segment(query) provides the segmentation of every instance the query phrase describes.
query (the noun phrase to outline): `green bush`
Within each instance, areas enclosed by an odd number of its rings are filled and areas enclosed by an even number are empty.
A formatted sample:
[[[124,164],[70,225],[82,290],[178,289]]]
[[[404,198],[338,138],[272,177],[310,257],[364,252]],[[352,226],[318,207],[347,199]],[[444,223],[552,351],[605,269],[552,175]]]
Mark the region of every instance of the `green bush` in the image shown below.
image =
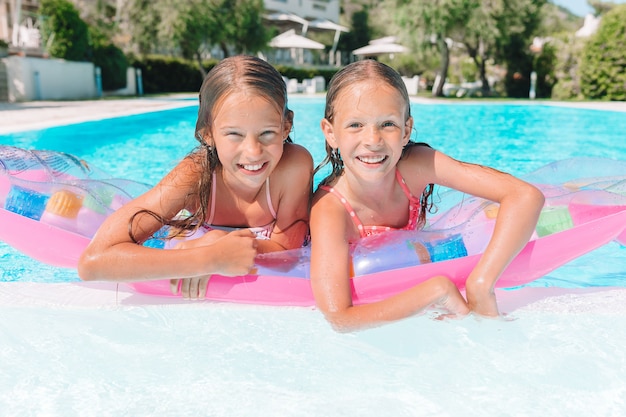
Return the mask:
[[[126,87],[126,74],[128,66],[128,61],[122,50],[117,47],[108,40],[104,34],[92,27],[90,27],[91,48],[92,58],[94,65],[101,68],[102,82],[103,90],[107,91],[114,90]]]
[[[93,50],[94,65],[101,68],[102,82],[103,90],[107,91],[114,90],[126,87],[126,74],[128,66],[127,60],[122,50],[117,48],[114,44],[106,44],[94,45]]]
[[[203,80],[197,62],[174,57],[156,55],[141,56],[129,56],[129,65],[141,69],[144,93],[149,94],[180,92],[198,92]],[[324,69],[314,68],[297,68],[277,64],[276,69],[285,77],[299,80],[308,79],[318,76],[324,77],[327,86],[332,76],[339,70],[335,68]],[[203,63],[203,68],[208,72],[218,61],[212,60]]]
[[[556,67],[556,47],[549,43],[546,43],[543,47],[541,52],[535,57],[533,67],[537,74],[536,97],[539,98],[551,98],[553,88],[556,83],[555,69]]]
[[[616,7],[603,16],[598,30],[585,45],[580,65],[581,89],[584,96],[591,99],[626,100],[626,56],[624,52],[626,48],[626,5],[621,5]]]
[[[276,65],[275,68],[284,76],[290,79],[296,79],[300,82],[306,79],[310,79],[316,76],[322,76],[325,80],[326,87],[332,77],[339,69],[328,69],[306,68],[296,68],[285,65]]]
[[[580,87],[579,64],[584,40],[571,34],[561,34],[553,40],[556,54],[555,75],[557,81],[553,87],[551,98],[557,100],[582,99]]]
[[[152,94],[178,92],[198,92],[201,86],[203,79],[197,63],[180,58],[176,58],[164,56],[151,55],[143,57],[130,57],[130,66],[141,69],[142,73],[143,91],[147,94]],[[214,62],[203,64],[207,72],[216,63]]]
[[[48,51],[51,56],[73,61],[83,61],[87,60],[89,46],[88,35],[88,26],[80,17],[78,11],[70,1],[66,0],[42,0],[39,8],[39,12],[43,17],[41,29],[44,44],[51,40]]]

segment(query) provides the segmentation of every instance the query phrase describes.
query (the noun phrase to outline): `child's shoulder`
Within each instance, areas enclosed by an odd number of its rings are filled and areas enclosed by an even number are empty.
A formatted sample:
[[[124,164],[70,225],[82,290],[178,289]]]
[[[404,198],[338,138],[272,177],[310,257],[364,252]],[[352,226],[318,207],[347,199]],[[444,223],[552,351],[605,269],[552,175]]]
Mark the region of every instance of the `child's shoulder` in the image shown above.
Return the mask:
[[[312,210],[321,211],[327,214],[331,213],[335,215],[335,217],[341,217],[347,213],[345,208],[341,201],[337,196],[332,194],[326,187],[322,188],[320,185],[316,190],[313,196],[312,205]]]
[[[405,149],[402,156],[398,162],[398,167],[403,167],[403,169],[415,169],[427,165],[437,151],[428,145],[416,143],[410,143]]]
[[[419,142],[419,143],[412,142],[407,145],[402,159],[406,159],[407,157],[414,158],[421,158],[429,156],[436,152],[434,148],[427,144]]]
[[[288,142],[284,144],[284,149],[283,153],[294,154],[302,157],[306,157],[311,159],[312,161],[312,157],[310,153],[304,146],[291,142]]]
[[[283,154],[281,158],[281,165],[287,165],[291,166],[296,165],[300,166],[300,168],[306,168],[313,166],[313,159],[309,151],[304,147],[300,145],[293,143],[284,143]]]
[[[285,143],[282,156],[272,176],[274,182],[278,181],[285,184],[285,186],[300,182],[310,182],[313,172],[313,159],[309,151],[305,148],[299,145],[291,143]]]

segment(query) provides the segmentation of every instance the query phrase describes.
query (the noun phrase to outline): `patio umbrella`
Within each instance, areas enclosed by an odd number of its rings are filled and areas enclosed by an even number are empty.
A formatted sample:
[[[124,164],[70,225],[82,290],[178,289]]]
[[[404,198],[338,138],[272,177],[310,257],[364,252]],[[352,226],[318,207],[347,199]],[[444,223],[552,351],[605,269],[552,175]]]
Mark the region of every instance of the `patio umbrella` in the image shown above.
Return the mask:
[[[408,48],[407,48],[402,45],[395,43],[395,37],[390,36],[383,38],[370,41],[368,45],[354,50],[351,52],[355,55],[362,56],[376,56],[384,54],[404,53],[408,52]]]
[[[294,29],[291,29],[271,39],[269,46],[275,48],[283,48],[288,49],[292,48],[303,49],[314,49],[321,50],[325,49],[325,45],[300,35],[296,34]]]

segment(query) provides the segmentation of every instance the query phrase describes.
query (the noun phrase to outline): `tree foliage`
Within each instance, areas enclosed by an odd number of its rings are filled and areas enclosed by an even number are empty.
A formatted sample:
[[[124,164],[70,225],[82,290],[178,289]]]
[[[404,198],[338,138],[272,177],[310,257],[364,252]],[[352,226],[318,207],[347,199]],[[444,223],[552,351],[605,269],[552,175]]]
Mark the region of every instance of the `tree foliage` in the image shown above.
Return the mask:
[[[236,53],[244,53],[253,54],[265,48],[270,40],[270,32],[263,23],[262,18],[264,11],[264,5],[263,0],[237,0],[228,21],[225,41],[231,44]],[[223,3],[233,3],[233,0],[223,0]]]
[[[344,51],[348,51],[350,52],[358,48],[368,44],[372,37],[372,32],[369,26],[369,13],[367,8],[356,11],[351,15],[351,31],[341,36],[338,43],[338,49]],[[351,54],[345,54],[345,58],[349,58]],[[344,64],[350,63],[346,59],[343,63]]]
[[[269,32],[262,23],[264,8],[262,0],[190,0],[183,2],[175,0],[132,0],[128,3],[127,12],[134,40],[140,45],[140,52],[145,53],[165,48],[175,49],[188,59],[208,46],[223,45],[225,54],[229,55],[229,47],[237,53],[255,53],[264,48],[269,40]]]
[[[530,41],[541,20],[541,9],[547,0],[436,0],[432,1],[416,0],[396,0],[400,6],[398,16],[400,24],[418,38],[421,45],[435,44],[441,55],[441,66],[439,72],[441,82],[433,87],[433,95],[437,96],[442,95],[443,83],[447,75],[450,58],[450,48],[460,45],[475,63],[483,86],[484,94],[489,90],[486,74],[486,66],[489,61],[502,61],[506,63],[509,75],[507,79],[515,81],[509,84],[508,93],[516,97],[520,92],[516,90],[516,83],[524,83],[522,89],[528,97],[529,79],[533,58],[529,51]]]
[[[129,22],[129,30],[138,47],[138,53],[143,54],[154,52],[165,52],[201,62],[213,46],[220,46],[224,56],[229,56],[232,52],[253,54],[265,48],[270,38],[270,32],[264,25],[262,20],[264,5],[262,0],[189,0],[182,2],[175,0],[130,0],[126,10]],[[204,73],[203,66],[199,65],[200,70]]]
[[[424,47],[430,44],[436,45],[441,57],[438,81],[433,87],[433,96],[443,96],[443,85],[447,76],[450,58],[450,48],[453,34],[465,26],[468,6],[467,1],[463,0],[437,0],[433,1],[423,0],[399,0],[398,18],[401,25],[408,31],[414,33],[417,39],[416,44]]]
[[[39,12],[43,17],[41,28],[41,32],[44,43],[47,45],[47,51],[51,56],[73,61],[83,61],[87,60],[89,44],[88,35],[88,25],[80,18],[79,13],[72,3],[67,0],[42,0],[39,8]]]
[[[474,0],[397,0],[400,6],[399,16],[400,24],[416,36],[420,45],[435,44],[441,54],[440,83],[434,86],[433,95],[441,95],[444,81],[447,75],[450,57],[450,48],[460,45],[475,63],[483,86],[483,92],[488,94],[489,86],[486,75],[486,65],[488,61],[500,59],[506,62],[509,69],[516,73],[520,68],[528,77],[532,63],[532,58],[528,49],[529,39],[540,23],[540,10],[547,0],[492,0],[488,1]]]
[[[92,60],[95,65],[101,68],[102,82],[102,86],[105,91],[118,89],[126,87],[126,76],[128,65],[128,61],[123,51],[112,43],[107,36],[94,27],[89,27]]]
[[[588,1],[589,5],[595,10],[595,14],[596,16],[600,15],[604,15],[617,6],[617,4],[610,2],[594,0],[590,0],[592,1]]]
[[[159,27],[161,20],[160,2],[149,0],[130,0],[126,5],[123,13],[128,24],[128,31],[139,54],[147,54],[154,50],[159,43]]]
[[[593,99],[626,100],[626,56],[624,52],[626,48],[626,5],[619,5],[608,12],[602,18],[599,29],[589,40],[584,47],[580,66],[581,88],[584,96]]]
[[[518,0],[505,3],[505,11],[498,23],[500,34],[497,40],[497,52],[496,59],[505,62],[507,69],[505,84],[506,92],[509,97],[528,97],[530,86],[530,74],[533,70],[534,57],[530,50],[532,39],[540,25],[542,17],[541,10],[547,0]]]

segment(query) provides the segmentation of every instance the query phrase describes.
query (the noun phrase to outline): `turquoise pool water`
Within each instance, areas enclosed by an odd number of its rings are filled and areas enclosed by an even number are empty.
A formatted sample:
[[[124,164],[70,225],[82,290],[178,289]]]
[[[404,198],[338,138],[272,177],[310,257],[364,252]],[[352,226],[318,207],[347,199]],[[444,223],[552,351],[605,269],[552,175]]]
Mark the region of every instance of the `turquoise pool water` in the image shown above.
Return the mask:
[[[429,314],[353,334],[336,334],[315,309],[183,302],[164,304],[158,299],[144,298],[115,285],[79,284],[75,272],[41,265],[0,243],[0,414],[4,416],[177,416],[382,417],[626,416],[626,290],[611,288],[529,288],[498,292],[498,302],[507,320],[481,320],[471,316],[459,321],[434,321]],[[486,164],[521,175],[554,160],[577,156],[598,156],[626,160],[626,114],[533,105],[414,105],[417,137],[458,158]],[[0,143],[39,149],[53,149],[77,154],[115,175],[154,183],[194,145],[192,134],[196,108],[189,108],[3,136]],[[596,285],[626,286],[626,249],[612,243],[557,270],[535,284],[584,287]],[[321,160],[322,141],[318,126],[323,100],[294,98],[290,103],[296,112],[295,140],[310,148],[317,161]]]
[[[411,109],[415,120],[413,139],[426,142],[455,158],[490,166],[520,176],[551,162],[572,157],[589,156],[626,160],[626,113],[576,109],[536,104],[523,105],[479,104],[414,104]],[[77,155],[114,176],[154,184],[197,144],[193,136],[197,111],[197,105],[177,109],[31,131],[0,136],[0,143],[31,149],[52,149]],[[591,286],[624,285],[624,250],[616,244],[611,244],[556,271],[531,285],[579,287]],[[66,282],[79,280],[75,272],[40,265],[0,242],[1,281]],[[292,139],[308,148],[318,164],[324,157],[324,141],[318,125],[324,109],[324,98],[293,98],[289,104],[296,114]]]

